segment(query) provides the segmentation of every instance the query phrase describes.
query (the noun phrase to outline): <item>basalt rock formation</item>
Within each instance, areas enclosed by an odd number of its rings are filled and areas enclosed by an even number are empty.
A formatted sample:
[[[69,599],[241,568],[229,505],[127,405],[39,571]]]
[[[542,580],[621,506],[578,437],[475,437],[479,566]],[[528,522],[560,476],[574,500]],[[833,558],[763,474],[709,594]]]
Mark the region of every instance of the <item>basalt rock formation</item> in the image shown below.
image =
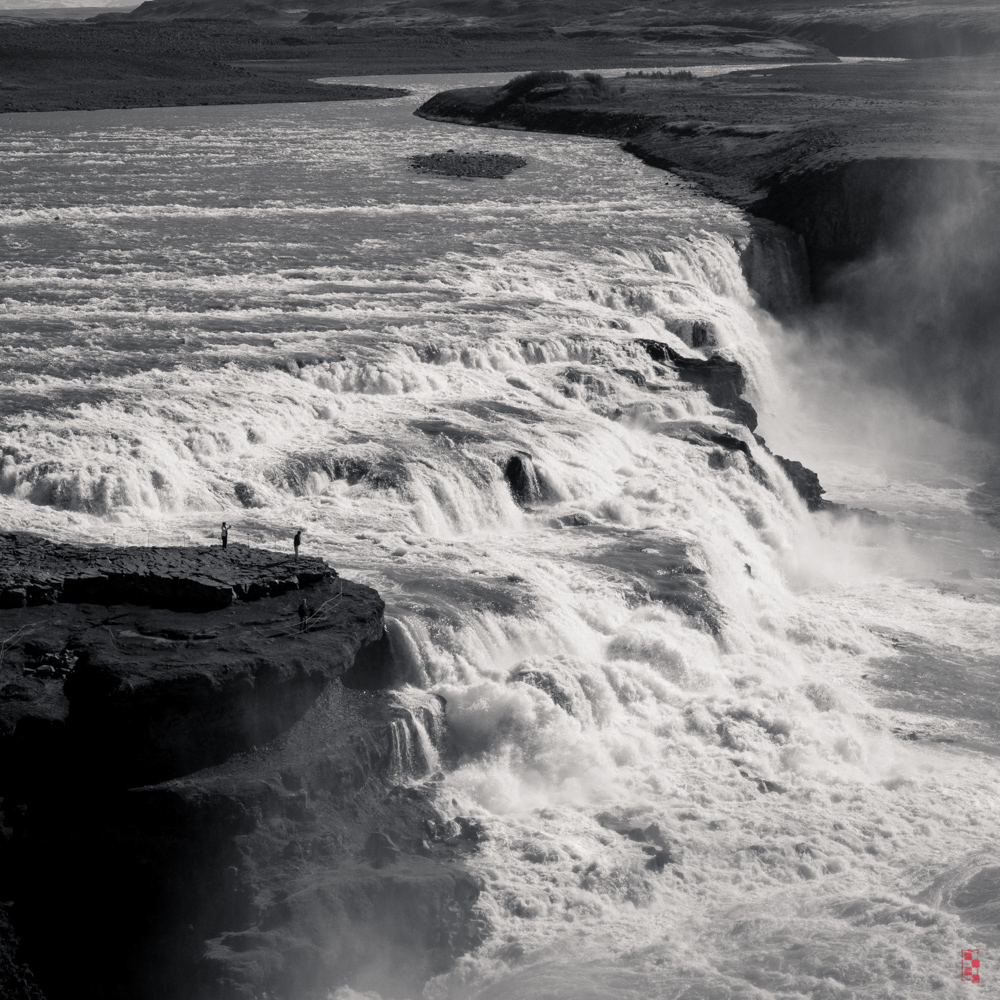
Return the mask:
[[[382,637],[382,603],[372,589],[341,580],[320,559],[287,557],[235,545],[227,549],[111,549],[58,545],[30,535],[7,535],[0,538],[0,630],[5,640],[0,708],[0,770],[7,790],[75,781],[74,769],[94,773],[98,780],[132,786],[192,772],[276,736],[303,714],[330,680],[350,667],[360,647]],[[310,612],[303,622],[297,611],[303,601]]]
[[[231,548],[114,548],[60,544],[32,535],[7,534],[0,537],[0,608],[58,604],[86,604],[103,605],[130,604],[183,611],[202,612],[230,607],[235,601],[251,601],[317,585],[338,576],[319,559],[306,557],[297,559],[235,545]]]
[[[84,981],[92,995],[131,1000],[300,996],[351,980],[388,992],[412,990],[476,942],[481,929],[472,912],[479,889],[461,864],[461,829],[436,810],[434,769],[447,752],[442,703],[431,696],[405,697],[384,688],[393,681],[381,599],[370,588],[341,579],[318,558],[296,558],[244,547],[121,549],[56,544],[31,535],[0,535],[0,750],[0,891],[13,903],[0,926],[0,974],[19,998],[76,997]],[[394,850],[372,853],[371,838],[385,837]]]
[[[508,459],[504,467],[504,476],[516,501],[523,506],[549,498],[550,492],[544,478],[540,477],[531,456],[524,454],[515,454]]]

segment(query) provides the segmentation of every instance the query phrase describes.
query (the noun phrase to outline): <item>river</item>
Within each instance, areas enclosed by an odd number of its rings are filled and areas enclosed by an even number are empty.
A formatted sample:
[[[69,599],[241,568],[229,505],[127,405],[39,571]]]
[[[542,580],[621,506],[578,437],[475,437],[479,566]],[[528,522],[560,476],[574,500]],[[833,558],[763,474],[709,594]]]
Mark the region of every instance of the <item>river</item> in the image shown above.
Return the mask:
[[[739,264],[751,230],[743,215],[603,141],[432,124],[411,114],[434,91],[472,78],[404,79],[413,96],[386,101],[0,115],[0,324],[4,345],[0,511],[5,529],[124,544],[208,543],[227,519],[231,543],[286,547],[301,527],[304,548],[383,594],[399,668],[415,699],[440,693],[460,758],[438,797],[443,812],[478,818],[487,834],[471,863],[482,880],[486,943],[426,987],[428,1000],[459,998],[908,998],[958,996],[959,948],[998,944],[997,755],[998,534],[968,507],[985,446],[923,417],[917,408],[865,381],[829,341],[824,348],[759,308]],[[816,469],[834,501],[876,509],[888,519],[810,515],[767,453],[693,387],[652,362],[636,338],[657,339],[691,355],[694,331],[744,366],[769,446]],[[529,163],[503,181],[442,178],[410,170],[409,155],[451,149],[518,153]],[[756,461],[711,445],[713,432],[744,439]],[[528,484],[517,502],[503,472],[516,455]]]

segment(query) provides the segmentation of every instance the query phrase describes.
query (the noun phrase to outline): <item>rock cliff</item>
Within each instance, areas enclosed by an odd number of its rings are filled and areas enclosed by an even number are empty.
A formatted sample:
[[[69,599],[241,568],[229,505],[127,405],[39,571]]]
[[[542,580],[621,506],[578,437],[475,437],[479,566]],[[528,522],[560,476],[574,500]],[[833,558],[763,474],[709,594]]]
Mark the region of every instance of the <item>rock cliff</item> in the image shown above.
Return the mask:
[[[32,974],[50,1000],[77,995],[82,981],[99,996],[129,998],[297,997],[350,979],[386,990],[414,989],[477,940],[479,926],[471,913],[479,890],[462,866],[460,830],[436,810],[434,768],[447,751],[442,706],[434,697],[383,690],[390,677],[380,597],[368,587],[343,580],[321,561],[232,546],[227,549],[122,549],[61,545],[27,534],[0,536],[0,782],[3,836],[0,840],[0,889],[13,904],[2,932],[3,972],[25,998],[41,996]]]
[[[517,86],[515,99],[508,88],[455,90],[436,95],[417,111],[426,117],[475,125],[611,137],[649,164],[669,170],[749,212],[754,236],[738,248],[747,280],[762,306],[778,313],[793,313],[799,326],[841,346],[842,355],[872,380],[903,390],[933,417],[994,438],[1000,436],[1000,403],[994,390],[1000,367],[1000,334],[996,269],[1000,260],[1000,147],[995,110],[1000,94],[1000,58],[982,58],[792,66],[701,78],[690,73],[642,73],[606,80],[598,93],[584,78]]]
[[[520,90],[516,100],[506,99],[505,89],[477,88],[440,92],[416,112],[428,118],[488,126],[590,135],[618,139],[626,149],[651,164],[671,170],[761,218],[786,226],[804,239],[817,292],[832,265],[864,256],[880,241],[890,240],[923,209],[937,207],[942,192],[959,197],[977,188],[984,173],[995,173],[1000,161],[994,117],[1000,86],[1000,59],[991,57],[974,60],[930,60],[918,63],[816,64],[699,78],[681,73],[608,79],[599,95],[581,79]]]

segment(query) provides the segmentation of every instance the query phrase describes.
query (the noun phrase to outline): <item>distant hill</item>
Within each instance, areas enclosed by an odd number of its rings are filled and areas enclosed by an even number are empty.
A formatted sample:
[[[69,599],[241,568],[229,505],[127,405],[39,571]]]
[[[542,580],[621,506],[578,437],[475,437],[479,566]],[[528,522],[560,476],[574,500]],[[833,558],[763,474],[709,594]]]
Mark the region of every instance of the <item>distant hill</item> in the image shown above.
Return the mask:
[[[347,99],[375,95],[351,87],[337,92],[314,81],[332,77],[455,72],[520,72],[539,69],[679,68],[706,63],[740,65],[834,61],[837,56],[930,57],[1000,53],[1000,5],[994,0],[957,0],[951,3],[891,0],[875,5],[835,5],[807,0],[782,0],[762,5],[743,0],[676,0],[667,7],[645,0],[634,3],[604,0],[398,0],[148,0],[132,10],[108,9],[81,20],[85,8],[42,8],[0,15],[0,112],[14,111]]]
[[[50,0],[14,0],[10,2],[0,1],[0,17],[7,15],[55,16],[78,15],[85,12],[90,16],[110,10],[125,11],[133,9],[138,5],[134,2],[96,3],[91,0],[66,0],[60,3],[54,3]]]
[[[354,32],[443,31],[456,38],[494,34],[526,36],[547,33],[566,38],[657,44],[670,40],[670,34],[696,25],[737,27],[812,42],[840,55],[923,57],[979,54],[1000,50],[1000,6],[993,0],[890,0],[877,4],[833,4],[819,0],[773,0],[769,3],[754,3],[749,0],[678,0],[668,7],[656,2],[623,3],[619,0],[550,0],[542,5],[535,0],[416,0],[412,4],[385,0],[299,0],[293,5],[286,0],[147,0],[126,16],[131,19],[218,18],[334,26]],[[121,17],[112,13],[101,17]]]

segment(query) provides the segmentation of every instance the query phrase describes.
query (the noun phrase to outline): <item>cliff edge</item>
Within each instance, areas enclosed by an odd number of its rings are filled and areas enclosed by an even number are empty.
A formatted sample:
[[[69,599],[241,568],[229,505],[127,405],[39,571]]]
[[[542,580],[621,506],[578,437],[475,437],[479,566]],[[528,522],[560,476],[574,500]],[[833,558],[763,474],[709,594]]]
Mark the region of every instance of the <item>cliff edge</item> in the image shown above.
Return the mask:
[[[455,90],[437,94],[416,112],[431,119],[489,127],[577,134],[614,139],[642,160],[697,183],[709,194],[744,208],[754,221],[755,238],[741,255],[747,280],[765,309],[797,313],[800,326],[840,345],[861,372],[905,392],[937,418],[990,437],[1000,437],[1000,402],[994,388],[1000,365],[1000,292],[994,278],[1000,259],[1000,135],[995,110],[1000,99],[1000,58],[994,56],[800,65],[704,76],[685,71],[634,73],[607,79],[591,74],[534,73],[502,87]],[[773,271],[787,272],[806,272],[805,296],[789,298],[770,286]]]
[[[535,87],[521,82],[515,87],[452,90],[435,95],[416,112],[426,118],[486,126],[581,134],[616,139],[639,158],[700,184],[709,193],[795,231],[804,239],[818,292],[830,266],[863,256],[881,240],[889,239],[922,208],[932,208],[943,192],[960,194],[982,176],[1000,170],[1000,136],[994,113],[1000,93],[1000,58],[982,58],[813,64],[745,71],[705,77],[684,73],[631,74],[595,82],[582,78],[553,82],[541,74]]]
[[[460,829],[435,808],[436,768],[447,754],[444,706],[431,695],[390,691],[382,601],[373,589],[341,578],[321,560],[245,548],[117,548],[58,544],[31,534],[0,535],[0,887],[11,904],[0,927],[2,971],[24,997],[71,997],[85,980],[97,996],[132,998],[294,996],[353,978],[385,988],[415,988],[477,940],[476,885],[462,866]]]

